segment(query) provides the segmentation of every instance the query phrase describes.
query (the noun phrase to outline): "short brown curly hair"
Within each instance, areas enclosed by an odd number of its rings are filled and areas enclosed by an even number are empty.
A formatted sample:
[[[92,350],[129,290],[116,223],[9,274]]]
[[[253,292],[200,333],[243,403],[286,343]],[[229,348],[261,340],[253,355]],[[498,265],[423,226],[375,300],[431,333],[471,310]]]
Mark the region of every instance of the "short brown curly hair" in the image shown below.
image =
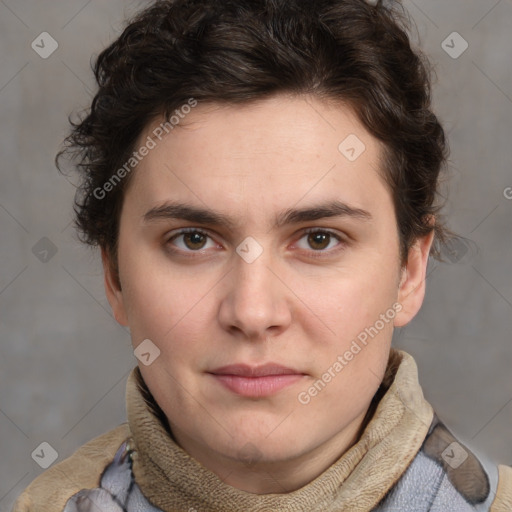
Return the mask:
[[[342,101],[351,106],[367,130],[385,144],[381,171],[391,190],[398,225],[402,263],[406,263],[408,250],[417,238],[435,231],[432,256],[441,260],[439,248],[449,232],[439,218],[439,174],[449,155],[444,131],[431,107],[431,65],[420,49],[412,49],[408,35],[409,22],[406,12],[398,1],[331,0],[162,0],[154,3],[131,20],[118,38],[97,57],[94,70],[99,88],[88,111],[72,124],[72,130],[56,160],[59,167],[60,156],[70,153],[82,177],[75,199],[75,223],[84,242],[104,248],[117,266],[117,238],[123,195],[130,178],[126,177],[103,198],[95,194],[131,156],[137,139],[151,120],[162,114],[168,119],[174,111],[193,97],[200,103],[243,104],[279,93],[310,94],[321,99]],[[433,216],[436,224],[429,223]]]

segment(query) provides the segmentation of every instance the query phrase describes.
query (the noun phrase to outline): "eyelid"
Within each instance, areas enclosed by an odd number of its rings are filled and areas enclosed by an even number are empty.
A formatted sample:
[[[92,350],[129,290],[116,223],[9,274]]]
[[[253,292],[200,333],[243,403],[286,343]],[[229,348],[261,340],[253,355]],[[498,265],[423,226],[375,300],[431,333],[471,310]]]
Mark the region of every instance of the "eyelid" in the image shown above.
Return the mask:
[[[312,228],[305,228],[302,232],[302,236],[306,234],[319,232],[323,233],[327,233],[333,236],[338,239],[338,240],[343,241],[343,236],[336,231],[331,229],[332,228],[314,227],[310,227]]]

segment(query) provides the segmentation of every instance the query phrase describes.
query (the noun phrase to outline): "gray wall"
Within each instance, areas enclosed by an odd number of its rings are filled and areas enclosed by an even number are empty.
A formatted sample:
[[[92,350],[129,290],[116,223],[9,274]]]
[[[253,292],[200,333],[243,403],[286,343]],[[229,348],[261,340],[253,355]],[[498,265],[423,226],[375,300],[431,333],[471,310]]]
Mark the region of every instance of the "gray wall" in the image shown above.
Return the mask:
[[[145,2],[68,0],[1,0],[0,5],[0,385],[0,511],[9,510],[17,495],[42,471],[30,455],[43,442],[48,442],[58,453],[58,461],[71,454],[79,445],[124,421],[124,390],[127,373],[135,364],[127,331],[114,322],[104,295],[98,255],[80,245],[70,224],[74,179],[61,177],[52,165],[55,152],[67,129],[67,114],[87,105],[94,86],[89,60],[119,33],[124,18]],[[467,245],[456,246],[450,256],[454,263],[431,265],[424,308],[411,324],[395,333],[395,344],[416,356],[425,393],[447,425],[460,437],[495,460],[512,464],[512,271],[512,188],[511,150],[512,146],[512,0],[409,0],[404,2],[417,26],[419,41],[436,66],[438,79],[434,87],[436,109],[449,134],[452,150],[447,212],[454,230],[475,242],[473,250],[466,252]],[[30,45],[45,30],[58,42],[58,50],[43,60]],[[455,60],[442,47],[442,42],[455,30],[470,44],[467,50]],[[459,40],[446,40],[453,53],[461,48]],[[51,43],[46,39],[38,52],[50,51]]]

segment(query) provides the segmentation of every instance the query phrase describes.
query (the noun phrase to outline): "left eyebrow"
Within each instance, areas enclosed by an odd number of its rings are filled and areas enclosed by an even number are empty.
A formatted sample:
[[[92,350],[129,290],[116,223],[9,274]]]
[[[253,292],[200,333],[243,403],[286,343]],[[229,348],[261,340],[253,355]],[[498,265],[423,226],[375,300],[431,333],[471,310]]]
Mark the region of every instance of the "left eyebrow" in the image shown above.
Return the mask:
[[[301,209],[289,209],[278,215],[275,223],[275,227],[280,227],[287,224],[295,224],[303,222],[312,221],[334,217],[345,217],[352,218],[363,221],[371,221],[372,217],[371,213],[365,210],[351,206],[339,201],[332,201],[327,203]]]
[[[166,202],[162,205],[149,209],[142,217],[144,223],[161,220],[174,219],[179,219],[205,225],[221,226],[234,231],[238,223],[221,212],[180,202]],[[362,221],[370,221],[374,218],[368,211],[348,205],[339,201],[328,202],[299,209],[288,209],[278,214],[274,223],[274,227],[280,227],[287,225],[335,217],[347,217]]]

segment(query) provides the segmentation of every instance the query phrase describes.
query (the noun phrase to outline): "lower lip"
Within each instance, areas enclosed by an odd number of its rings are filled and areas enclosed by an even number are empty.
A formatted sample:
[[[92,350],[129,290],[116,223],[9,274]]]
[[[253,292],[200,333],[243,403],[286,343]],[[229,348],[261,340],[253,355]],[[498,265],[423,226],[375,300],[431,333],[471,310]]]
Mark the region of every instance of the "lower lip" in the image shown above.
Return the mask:
[[[246,377],[234,375],[226,375],[212,374],[212,376],[228,389],[237,394],[246,397],[258,398],[272,395],[302,379],[305,375],[299,374],[271,375],[258,377]]]

